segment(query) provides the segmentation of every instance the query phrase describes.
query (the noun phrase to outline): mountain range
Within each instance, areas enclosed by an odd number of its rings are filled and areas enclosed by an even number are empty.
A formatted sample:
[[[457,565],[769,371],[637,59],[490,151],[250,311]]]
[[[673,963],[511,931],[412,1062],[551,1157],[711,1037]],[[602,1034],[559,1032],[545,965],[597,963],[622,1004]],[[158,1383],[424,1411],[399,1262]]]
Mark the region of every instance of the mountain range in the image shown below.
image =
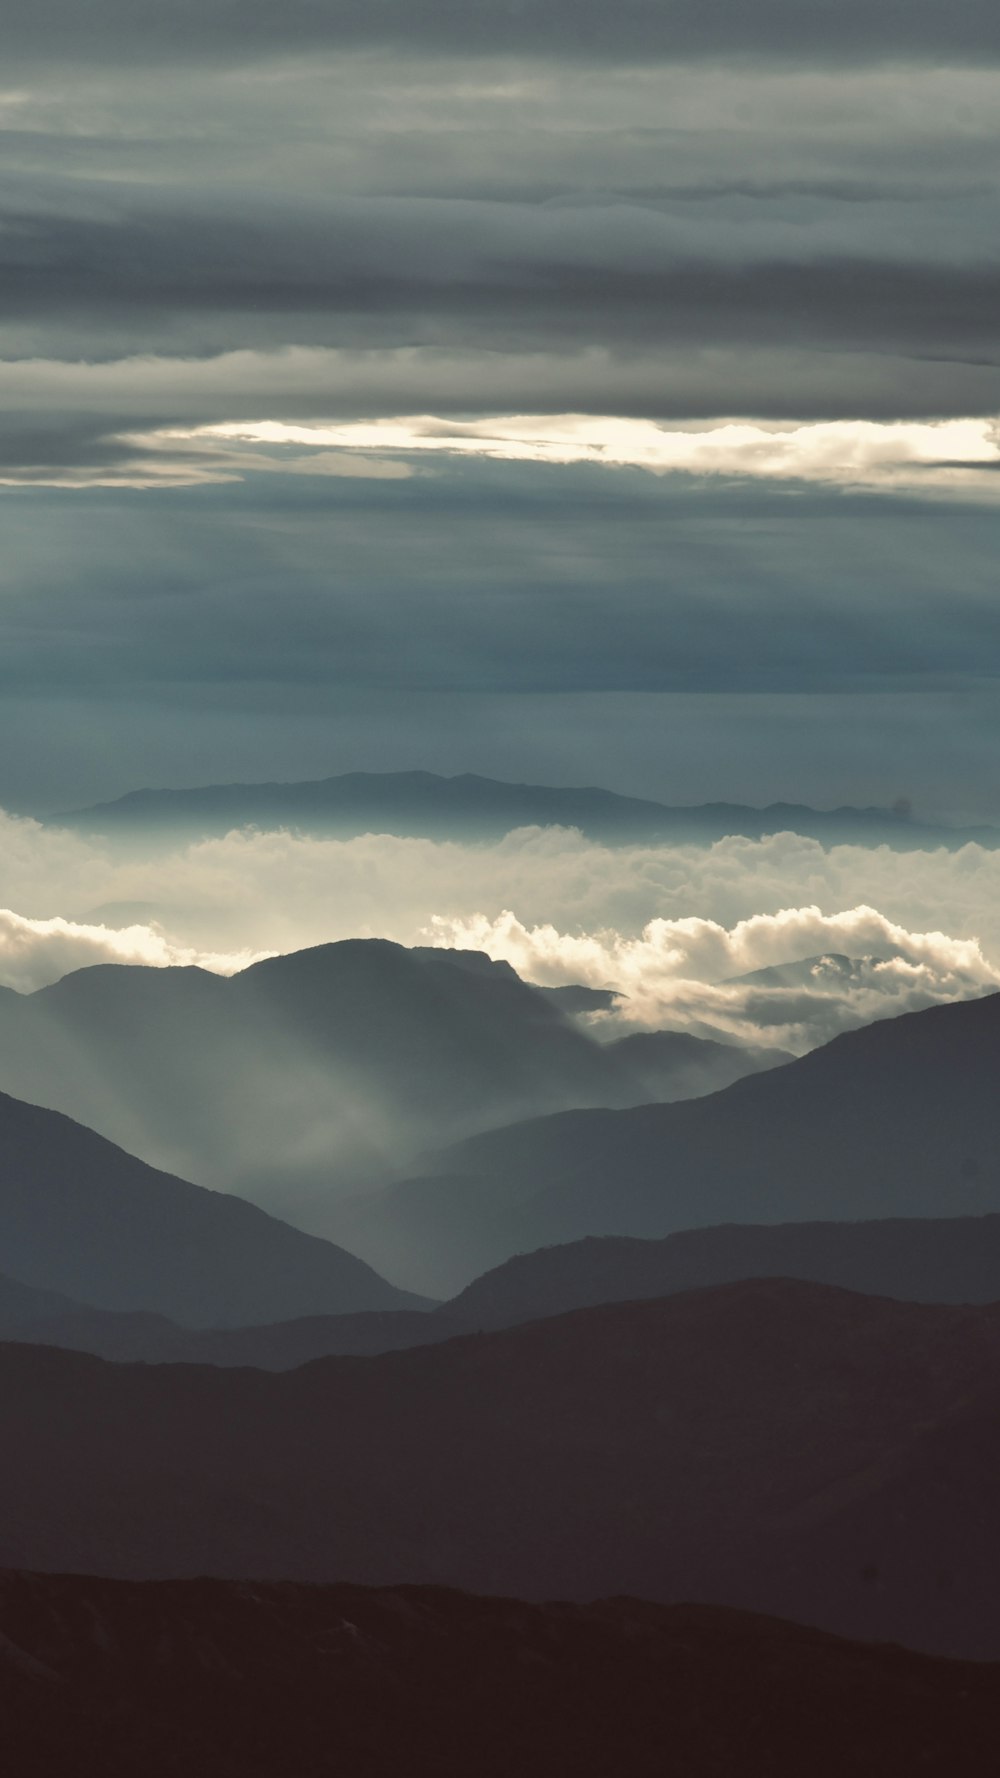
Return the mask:
[[[475,952],[407,948],[381,940],[351,940],[264,960],[229,978],[200,969],[102,965],[79,970],[28,996],[0,990],[0,1088],[20,1098],[58,1108],[153,1164],[212,1187],[237,1191],[279,1214],[317,1226],[332,1196],[414,1171],[427,1147],[538,1112],[588,1105],[629,1105],[707,1091],[787,1059],[782,1051],[745,1049],[676,1033],[650,1033],[601,1045],[556,1000],[522,981],[510,966]]]
[[[656,1298],[753,1277],[779,1277],[821,1283],[905,1301],[984,1304],[1000,1300],[1000,1215],[975,1218],[732,1226],[686,1231],[656,1242],[623,1237],[592,1238],[515,1257],[476,1280],[455,1298],[433,1309],[372,1309],[332,1315],[312,1315],[248,1326],[191,1328],[149,1310],[116,1311],[98,1308],[0,1275],[0,1339],[58,1346],[124,1362],[196,1363],[284,1370],[329,1355],[369,1356],[443,1341],[464,1333],[504,1328],[586,1307]]]
[[[593,1237],[516,1256],[478,1278],[428,1319],[435,1323],[444,1314],[451,1323],[481,1330],[500,1328],[599,1304],[641,1300],[758,1277],[779,1277],[836,1286],[861,1293],[915,1302],[986,1303],[1000,1302],[1000,1214],[976,1217],[720,1226],[682,1231],[658,1241],[623,1237]]]
[[[235,1196],[213,1192],[153,1169],[65,1116],[0,1095],[0,1251],[5,1266],[20,1286],[67,1296],[103,1309],[152,1311],[195,1326],[275,1321],[289,1316],[414,1307],[419,1300],[389,1285],[362,1261],[326,1241],[304,1234]]]
[[[434,1772],[436,1778],[569,1778],[659,1778],[668,1770],[699,1778],[766,1772],[770,1778],[889,1778],[918,1771],[930,1778],[993,1778],[998,1669],[861,1645],[771,1620],[717,1609],[615,1600],[592,1605],[534,1604],[427,1588],[310,1587],[205,1581],[132,1584],[98,1579],[21,1573],[0,1576],[0,1700],[8,1768],[38,1778],[168,1778],[211,1773],[213,1778],[318,1778],[335,1770],[359,1778]]]
[[[576,828],[603,844],[708,844],[732,834],[753,838],[790,830],[829,844],[887,845],[902,850],[960,846],[972,840],[991,847],[1000,843],[1000,829],[984,827],[957,829],[916,820],[907,808],[847,807],[825,810],[781,802],[762,808],[723,803],[682,806],[624,796],[594,787],[570,788],[511,783],[469,774],[448,777],[421,771],[396,773],[348,773],[308,782],[212,785],[188,789],[140,789],[107,803],[48,817],[50,824],[113,836],[207,837],[248,826],[350,837],[372,831],[439,839],[488,840],[523,826],[552,825]]]
[[[130,1366],[34,1345],[0,1345],[0,1405],[6,1454],[0,1477],[0,1565],[146,1578],[198,1576],[441,1584],[541,1599],[640,1593],[663,1602],[696,1599],[786,1616],[840,1632],[970,1658],[1000,1657],[1000,1545],[993,1483],[1000,1455],[1000,1309],[909,1305],[791,1281],[759,1280],[652,1301],[585,1310],[508,1330],[370,1358],[327,1358],[283,1374],[205,1366]]]
[[[1000,1056],[1000,995],[923,1010],[844,1034],[806,1056],[702,1099],[622,1110],[582,1110],[536,1119],[479,1135],[436,1156],[426,1174],[332,1210],[323,1230],[408,1286],[436,1296],[452,1296],[480,1273],[517,1254],[594,1235],[664,1236],[678,1230],[727,1223],[973,1216],[1000,1210],[1000,1097],[996,1086]]]

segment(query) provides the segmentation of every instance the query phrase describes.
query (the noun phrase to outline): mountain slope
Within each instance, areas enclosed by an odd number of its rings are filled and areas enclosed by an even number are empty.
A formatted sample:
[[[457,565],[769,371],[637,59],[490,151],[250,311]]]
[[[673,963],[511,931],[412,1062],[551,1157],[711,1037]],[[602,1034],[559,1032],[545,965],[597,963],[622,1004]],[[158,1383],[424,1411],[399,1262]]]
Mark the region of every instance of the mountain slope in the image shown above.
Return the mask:
[[[347,1211],[330,1232],[373,1261],[397,1268],[405,1248],[415,1286],[446,1296],[511,1255],[592,1235],[625,1234],[648,1237],[719,1223],[976,1215],[1000,1210],[1000,995],[909,1014],[847,1034],[782,1068],[748,1078],[711,1097],[621,1111],[579,1111],[536,1120],[476,1137],[438,1157],[434,1172]]]
[[[1000,842],[1000,831],[988,828],[958,831],[921,823],[900,812],[881,808],[812,809],[801,805],[775,804],[763,809],[720,803],[684,807],[624,796],[594,787],[564,788],[509,783],[469,774],[449,777],[419,771],[400,773],[350,773],[310,782],[209,786],[192,789],[138,790],[112,802],[51,817],[51,824],[106,834],[216,835],[246,825],[348,835],[373,831],[461,840],[493,838],[523,825],[575,826],[591,837],[609,844],[665,841],[706,844],[730,834],[752,837],[789,829],[831,843],[888,844],[903,850],[932,845],[962,845],[972,837],[989,846]]]
[[[1000,1311],[900,1304],[787,1281],[759,1281],[647,1303],[612,1306],[379,1358],[327,1359],[281,1375],[198,1366],[128,1367],[38,1346],[0,1346],[0,1411],[5,1429],[5,1461],[0,1474],[0,1564],[137,1577],[219,1575],[327,1580],[432,1582],[535,1597],[585,1598],[638,1590],[663,1601],[691,1598],[787,1615],[844,1633],[900,1640],[933,1651],[991,1658],[1000,1654],[1000,1537],[994,1486],[1000,1454]]]
[[[476,1279],[439,1312],[479,1329],[499,1328],[604,1303],[640,1300],[757,1277],[783,1277],[832,1285],[863,1293],[917,1302],[986,1303],[1000,1301],[1000,1214],[981,1217],[760,1225],[730,1225],[680,1232],[658,1241],[623,1237],[596,1237],[520,1255]]]
[[[153,1169],[65,1116],[0,1095],[0,1148],[5,1159],[0,1177],[0,1248],[4,1265],[26,1286],[71,1296],[101,1308],[150,1310],[198,1325],[275,1320],[293,1315],[411,1306],[412,1302],[348,1252],[287,1226],[238,1198],[211,1192]]]
[[[632,1104],[712,1085],[783,1058],[694,1040],[674,1044],[602,1045],[592,1040],[556,1004],[481,953],[410,949],[381,940],[352,940],[265,960],[228,979],[196,968],[90,967],[32,995],[0,997],[0,1088],[66,1112],[157,1166],[249,1197],[310,1227],[331,1196],[413,1170],[422,1151],[495,1124],[567,1106]]]
[[[6,1760],[31,1777],[174,1778],[181,1772],[224,1778],[309,1778],[341,1770],[354,1778],[421,1777],[536,1778],[654,1778],[668,1771],[704,1778],[766,1772],[774,1778],[892,1777],[917,1770],[931,1778],[986,1778],[995,1771],[998,1670],[854,1644],[774,1620],[690,1606],[663,1607],[625,1598],[593,1605],[534,1605],[429,1589],[308,1588],[208,1582],[140,1584],[14,1573],[0,1578],[0,1680]]]

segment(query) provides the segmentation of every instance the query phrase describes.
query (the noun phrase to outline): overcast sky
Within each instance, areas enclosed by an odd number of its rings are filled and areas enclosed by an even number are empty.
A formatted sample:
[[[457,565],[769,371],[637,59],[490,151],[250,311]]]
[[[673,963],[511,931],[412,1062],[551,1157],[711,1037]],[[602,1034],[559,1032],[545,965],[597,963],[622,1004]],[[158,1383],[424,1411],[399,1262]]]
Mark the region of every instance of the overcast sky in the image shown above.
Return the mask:
[[[416,766],[609,787],[676,800],[890,801],[903,794],[928,813],[1000,817],[997,579],[1000,380],[1000,10],[993,0],[753,0],[524,0],[485,5],[459,0],[6,1],[0,107],[4,175],[0,208],[0,804],[29,811],[66,807],[138,786]]]

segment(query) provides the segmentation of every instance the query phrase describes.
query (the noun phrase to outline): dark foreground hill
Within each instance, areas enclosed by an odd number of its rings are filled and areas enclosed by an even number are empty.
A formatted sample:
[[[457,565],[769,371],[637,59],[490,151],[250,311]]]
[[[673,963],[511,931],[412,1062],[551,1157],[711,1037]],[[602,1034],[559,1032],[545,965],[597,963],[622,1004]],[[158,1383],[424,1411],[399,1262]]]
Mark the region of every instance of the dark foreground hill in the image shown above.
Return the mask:
[[[838,1631],[967,1657],[1000,1658],[1000,1532],[995,1482],[1000,1464],[1000,1310],[908,1305],[784,1281],[759,1281],[642,1304],[618,1305],[376,1358],[327,1359],[284,1374],[194,1366],[125,1366],[40,1346],[0,1346],[0,1415],[6,1445],[0,1475],[0,1565],[145,1577],[216,1575],[385,1584],[430,1582],[545,1599],[640,1593],[665,1602],[692,1599],[775,1613]]]
[[[158,1166],[210,1186],[238,1191],[278,1214],[308,1221],[313,1199],[322,1208],[337,1190],[413,1170],[422,1151],[496,1124],[568,1106],[626,1105],[708,1091],[785,1057],[665,1033],[605,1046],[593,1040],[559,1004],[522,981],[510,967],[478,953],[406,948],[383,940],[352,940],[268,959],[228,978],[195,968],[87,967],[32,995],[0,994],[0,1087],[22,1098],[63,1111]]]
[[[12,1573],[0,1578],[0,1696],[5,1764],[27,1778],[201,1778],[399,1778],[663,1778],[729,1778],[735,1773],[783,1778],[914,1778],[993,1778],[1000,1718],[1000,1673],[993,1667],[928,1659],[899,1649],[858,1645],[772,1619],[691,1606],[662,1607],[627,1598],[587,1605],[526,1603],[433,1589],[271,1586],[204,1581],[138,1584]]]
[[[1000,1301],[1000,1214],[981,1217],[875,1220],[857,1223],[811,1223],[724,1226],[679,1232],[660,1241],[621,1237],[594,1237],[517,1256],[477,1279],[438,1313],[480,1329],[498,1328],[604,1303],[645,1299],[757,1277],[783,1277],[828,1284],[859,1292],[918,1302],[985,1303]]]
[[[195,1325],[236,1325],[304,1315],[413,1307],[416,1300],[393,1288],[354,1255],[290,1227],[236,1197],[213,1192],[155,1170],[70,1119],[0,1094],[0,1256],[19,1283],[105,1309],[153,1311]]]
[[[109,835],[205,837],[242,827],[281,828],[346,837],[372,831],[462,841],[497,838],[518,827],[536,825],[571,826],[606,844],[670,842],[708,844],[727,835],[760,836],[788,829],[829,843],[886,844],[901,850],[966,843],[970,839],[995,846],[1000,834],[992,828],[958,830],[921,823],[903,811],[874,807],[818,810],[803,805],[775,804],[762,808],[722,803],[678,807],[620,795],[594,787],[568,788],[510,783],[470,774],[448,777],[417,771],[401,773],[351,773],[308,782],[218,785],[189,789],[138,790],[109,803],[52,817],[51,823]]]
[[[433,1175],[402,1184],[344,1213],[329,1232],[411,1287],[446,1297],[511,1255],[592,1235],[665,1236],[677,1230],[722,1223],[972,1216],[1000,1211],[1000,994],[916,1012],[851,1032],[783,1067],[749,1078],[707,1098],[622,1111],[578,1111],[531,1121],[476,1137],[438,1157]]]

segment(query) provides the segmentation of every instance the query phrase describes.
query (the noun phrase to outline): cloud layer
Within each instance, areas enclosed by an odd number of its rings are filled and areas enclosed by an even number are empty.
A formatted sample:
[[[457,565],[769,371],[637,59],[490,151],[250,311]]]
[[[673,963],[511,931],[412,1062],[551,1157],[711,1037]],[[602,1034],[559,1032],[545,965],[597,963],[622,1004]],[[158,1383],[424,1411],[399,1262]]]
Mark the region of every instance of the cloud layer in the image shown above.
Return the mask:
[[[147,856],[108,852],[102,845],[21,819],[0,816],[0,904],[19,910],[0,916],[0,982],[25,990],[92,962],[194,963],[228,972],[258,955],[354,936],[387,936],[403,943],[470,945],[507,959],[530,980],[612,986],[624,997],[616,1019],[626,1028],[666,1025],[804,1049],[859,1021],[984,991],[1000,983],[1000,853],[969,845],[958,853],[896,854],[884,849],[832,848],[788,834],[757,842],[733,838],[709,847],[605,848],[569,830],[522,829],[497,844],[470,847],[374,834],[346,842],[247,832]],[[851,971],[835,965],[752,982],[732,979],[832,954],[854,960]]]
[[[435,943],[479,949],[508,962],[526,978],[549,986],[573,982],[614,989],[621,998],[614,1013],[595,1015],[594,1030],[681,1028],[751,1043],[769,1041],[799,1053],[859,1024],[998,989],[1000,968],[987,960],[976,940],[955,940],[940,932],[912,933],[865,905],[827,916],[813,905],[750,917],[730,930],[703,918],[651,921],[636,939],[613,932],[573,935],[549,925],[527,928],[507,910],[497,918],[434,922]]]
[[[199,951],[173,942],[154,926],[141,924],[118,927],[65,920],[60,917],[44,920],[27,918],[7,908],[0,908],[0,985],[22,992],[30,992],[78,969],[101,964],[120,964],[156,967],[195,965],[228,975],[256,960],[253,951],[224,954]]]
[[[1000,25],[986,3],[875,5],[630,0],[620,8],[550,0],[514,7],[356,0],[54,4],[37,10],[15,0],[5,11],[0,216],[1,802],[55,809],[137,786],[384,766],[595,780],[653,796],[866,801],[908,793],[921,807],[993,810],[999,715],[994,424],[1000,412]]]
[[[32,60],[135,64],[214,61],[234,66],[258,57],[372,46],[405,47],[419,54],[528,52],[570,61],[578,57],[644,62],[648,57],[685,58],[743,56],[840,63],[869,58],[980,61],[1000,58],[1000,28],[989,0],[954,0],[945,13],[933,0],[910,0],[906,7],[849,0],[803,7],[797,0],[756,0],[752,9],[735,0],[621,0],[612,11],[602,0],[540,0],[514,7],[441,0],[289,0],[277,11],[269,0],[174,0],[168,12],[151,0],[97,0],[83,12],[69,0],[48,4],[42,13],[27,0],[8,0],[4,26],[11,64]]]

